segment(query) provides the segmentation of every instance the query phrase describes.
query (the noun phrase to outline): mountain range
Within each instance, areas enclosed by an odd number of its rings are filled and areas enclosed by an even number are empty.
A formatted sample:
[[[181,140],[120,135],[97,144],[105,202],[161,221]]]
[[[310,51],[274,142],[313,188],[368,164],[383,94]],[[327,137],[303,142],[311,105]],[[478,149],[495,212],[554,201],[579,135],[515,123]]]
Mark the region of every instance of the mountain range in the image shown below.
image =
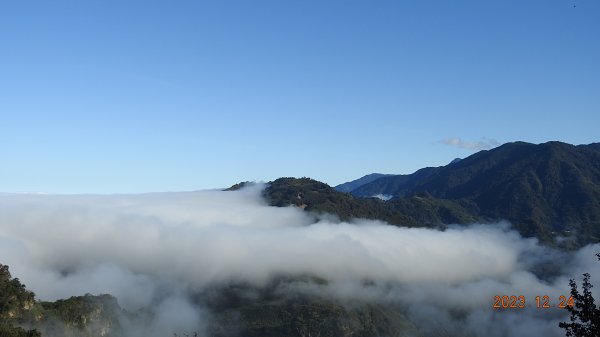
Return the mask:
[[[265,197],[275,206],[295,205],[310,211],[335,214],[342,219],[363,218],[384,220],[396,225],[413,226],[441,226],[449,224],[467,224],[475,222],[495,222],[506,220],[525,237],[537,237],[543,242],[551,244],[559,242],[563,245],[575,247],[600,241],[600,143],[578,146],[559,142],[536,144],[521,142],[506,143],[494,149],[481,151],[461,160],[455,160],[444,166],[423,168],[411,174],[401,175],[372,174],[332,188],[325,184],[306,178],[281,178],[271,182],[265,190]],[[391,196],[390,201],[379,200],[376,196]]]
[[[379,179],[383,177],[394,176],[393,174],[372,173],[364,176],[358,179],[348,182],[335,186],[335,189],[341,192],[351,192],[359,187]]]

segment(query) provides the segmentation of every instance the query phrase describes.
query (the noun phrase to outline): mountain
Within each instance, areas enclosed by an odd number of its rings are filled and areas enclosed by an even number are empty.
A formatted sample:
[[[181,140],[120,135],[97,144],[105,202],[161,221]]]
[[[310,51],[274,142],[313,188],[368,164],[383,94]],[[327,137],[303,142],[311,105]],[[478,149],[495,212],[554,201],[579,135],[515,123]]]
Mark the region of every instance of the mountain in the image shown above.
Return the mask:
[[[197,294],[193,299],[203,305],[211,319],[206,322],[207,336],[222,337],[246,336],[251,337],[307,336],[356,336],[371,337],[405,335],[423,337],[419,329],[407,316],[407,308],[401,305],[359,301],[342,302],[329,298],[290,291],[282,293],[282,289],[286,289],[301,282],[308,284],[312,282],[325,283],[325,279],[301,278],[275,278],[270,285],[260,288],[243,284],[232,284],[222,285]],[[138,312],[127,312],[119,307],[115,297],[108,295],[93,296],[88,294],[54,302],[37,302],[33,293],[27,290],[18,278],[12,278],[7,266],[0,264],[0,337],[29,337],[52,336],[75,337],[123,337],[131,335],[130,324],[126,321],[148,324],[150,317],[142,310]],[[28,330],[22,327],[35,329]]]
[[[281,178],[269,183],[262,194],[272,206],[284,207],[292,205],[301,208],[306,211],[319,214],[325,213],[335,215],[341,220],[347,221],[353,218],[359,218],[379,220],[385,221],[393,225],[416,227],[433,227],[451,223],[472,223],[478,220],[473,214],[472,206],[469,202],[437,199],[425,194],[387,202],[376,198],[358,198],[348,193],[340,192],[326,184],[309,178]]]
[[[406,307],[398,304],[358,301],[341,301],[316,295],[297,293],[293,291],[282,293],[281,289],[287,289],[298,282],[310,281],[301,277],[296,279],[276,278],[267,287],[257,288],[242,284],[233,284],[214,289],[201,300],[211,311],[211,322],[208,328],[208,335],[217,337],[242,336],[250,337],[313,336],[329,337],[346,336],[378,337],[383,336],[406,336],[423,337],[424,335],[408,317]],[[326,283],[326,280],[312,280],[313,282]]]
[[[342,220],[347,221],[353,218],[377,219],[386,221],[392,224],[407,226],[417,226],[422,225],[410,217],[393,209],[389,204],[377,199],[364,199],[356,198],[348,193],[338,192],[327,184],[308,178],[280,178],[268,184],[263,193],[264,196],[269,202],[273,206],[283,207],[292,205],[301,208],[306,211],[321,214],[325,213],[335,215]]]
[[[8,266],[4,265],[0,263],[0,336],[5,337],[39,337],[40,333],[36,330],[26,330],[18,326],[25,320],[35,315],[30,314],[34,311],[35,304],[34,293],[27,290],[18,278],[12,278]]]
[[[340,192],[350,192],[356,189],[361,186],[386,176],[394,176],[391,174],[387,174],[373,173],[364,176],[358,179],[348,182],[335,186],[334,189]]]
[[[379,194],[390,194],[397,200],[420,193],[426,193],[434,198],[457,201],[472,202],[477,208],[477,216],[492,219],[507,219],[523,234],[547,239],[559,235],[576,236],[581,244],[600,241],[600,143],[576,146],[559,142],[550,142],[537,145],[523,142],[508,143],[491,150],[481,151],[457,162],[445,166],[418,170],[414,174],[383,177],[359,187],[351,192],[355,197],[368,197]]]
[[[307,178],[281,178],[269,183],[264,191],[264,196],[271,205],[282,207],[292,205],[314,213],[330,213],[345,221],[355,218],[377,219],[401,226],[443,227],[448,224],[493,223],[507,219],[525,237],[536,237],[545,243],[566,248],[575,248],[600,241],[600,143],[576,146],[559,142],[550,142],[537,145],[523,142],[506,143],[494,149],[482,151],[440,167],[427,167],[406,175],[369,175],[355,181],[377,179],[361,185],[349,193],[340,192],[326,184]],[[383,195],[394,196],[388,202],[374,197]],[[233,185],[229,190],[241,188],[245,183]]]
[[[334,189],[340,192],[352,192],[356,190],[365,185],[375,181],[381,178],[388,177],[397,178],[401,176],[411,176],[409,175],[399,175],[389,174],[373,173],[364,176],[358,179],[335,186]],[[455,158],[449,163],[452,164],[456,163],[462,160],[461,158]],[[389,195],[384,193],[376,193],[369,196],[384,195]]]
[[[412,186],[420,181],[428,178],[431,174],[435,173],[438,168],[434,167],[427,167],[419,170],[412,174],[404,175],[397,175],[382,177],[370,183],[365,184],[350,192],[353,195],[357,197],[372,197],[378,195],[386,195],[397,196],[399,190],[403,190],[408,186]]]
[[[55,302],[41,302],[36,300],[33,292],[27,290],[18,278],[13,278],[9,271],[9,267],[0,263],[0,337],[31,337],[48,336],[83,337],[104,336],[108,337],[121,335],[118,316],[122,311],[118,304],[117,299],[110,295],[93,296],[88,294],[84,296],[75,296],[65,300],[59,300]]]

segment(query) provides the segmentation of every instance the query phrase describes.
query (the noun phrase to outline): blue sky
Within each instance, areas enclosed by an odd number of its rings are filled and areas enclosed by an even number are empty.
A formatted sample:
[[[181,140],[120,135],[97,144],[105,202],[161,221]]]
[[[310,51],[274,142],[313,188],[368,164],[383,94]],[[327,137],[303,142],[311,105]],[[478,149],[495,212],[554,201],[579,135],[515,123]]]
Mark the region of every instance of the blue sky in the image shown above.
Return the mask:
[[[0,192],[100,193],[192,190],[225,187],[242,180],[268,181],[281,176],[307,176],[335,185],[372,172],[408,173],[425,166],[438,166],[473,153],[472,143],[501,143],[520,140],[536,143],[555,140],[578,144],[600,142],[600,2],[595,0],[485,1],[298,1],[286,0],[268,1],[16,1],[0,1]]]

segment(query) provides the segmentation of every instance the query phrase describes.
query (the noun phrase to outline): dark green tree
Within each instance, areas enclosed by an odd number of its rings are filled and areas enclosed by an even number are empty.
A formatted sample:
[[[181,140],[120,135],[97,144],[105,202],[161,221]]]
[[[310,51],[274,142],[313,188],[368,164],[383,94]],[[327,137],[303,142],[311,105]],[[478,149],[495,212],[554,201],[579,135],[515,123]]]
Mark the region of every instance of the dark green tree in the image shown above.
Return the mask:
[[[9,267],[0,263],[0,337],[41,337],[40,333],[36,330],[26,330],[16,325],[17,318],[22,315],[25,306],[35,301],[34,293],[26,290],[25,285],[22,284],[18,278],[12,278],[9,271]]]
[[[566,329],[566,337],[596,337],[600,336],[600,310],[596,305],[591,292],[592,285],[590,282],[590,273],[583,274],[582,293],[579,292],[576,281],[572,279],[570,281],[571,291],[571,295],[574,301],[574,305],[565,307],[570,313],[570,323],[564,322],[559,323],[559,327]],[[600,253],[596,254],[600,261]]]
[[[0,337],[41,337],[41,333],[36,330],[25,330],[19,327],[4,323],[0,323]]]

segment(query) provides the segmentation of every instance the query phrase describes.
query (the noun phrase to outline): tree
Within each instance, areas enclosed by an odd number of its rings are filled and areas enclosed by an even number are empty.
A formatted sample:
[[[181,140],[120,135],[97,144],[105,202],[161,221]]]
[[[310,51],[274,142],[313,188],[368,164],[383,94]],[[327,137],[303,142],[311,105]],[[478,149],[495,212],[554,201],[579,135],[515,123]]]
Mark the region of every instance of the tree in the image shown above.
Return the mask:
[[[14,326],[6,323],[0,323],[0,337],[41,337],[41,333],[36,330],[25,330],[19,327]]]
[[[565,307],[570,313],[570,323],[563,322],[559,323],[559,327],[566,329],[566,337],[596,337],[600,336],[600,310],[595,303],[591,291],[592,286],[589,273],[583,274],[582,293],[580,293],[575,280],[571,279],[569,283],[571,287],[571,295],[574,300],[574,305]],[[600,261],[600,253],[596,254]]]
[[[21,316],[28,304],[34,302],[34,294],[26,290],[25,286],[20,282],[18,278],[12,278],[9,267],[0,263],[0,337],[39,337],[40,333],[36,330],[25,330],[15,325],[17,318],[12,316]]]

